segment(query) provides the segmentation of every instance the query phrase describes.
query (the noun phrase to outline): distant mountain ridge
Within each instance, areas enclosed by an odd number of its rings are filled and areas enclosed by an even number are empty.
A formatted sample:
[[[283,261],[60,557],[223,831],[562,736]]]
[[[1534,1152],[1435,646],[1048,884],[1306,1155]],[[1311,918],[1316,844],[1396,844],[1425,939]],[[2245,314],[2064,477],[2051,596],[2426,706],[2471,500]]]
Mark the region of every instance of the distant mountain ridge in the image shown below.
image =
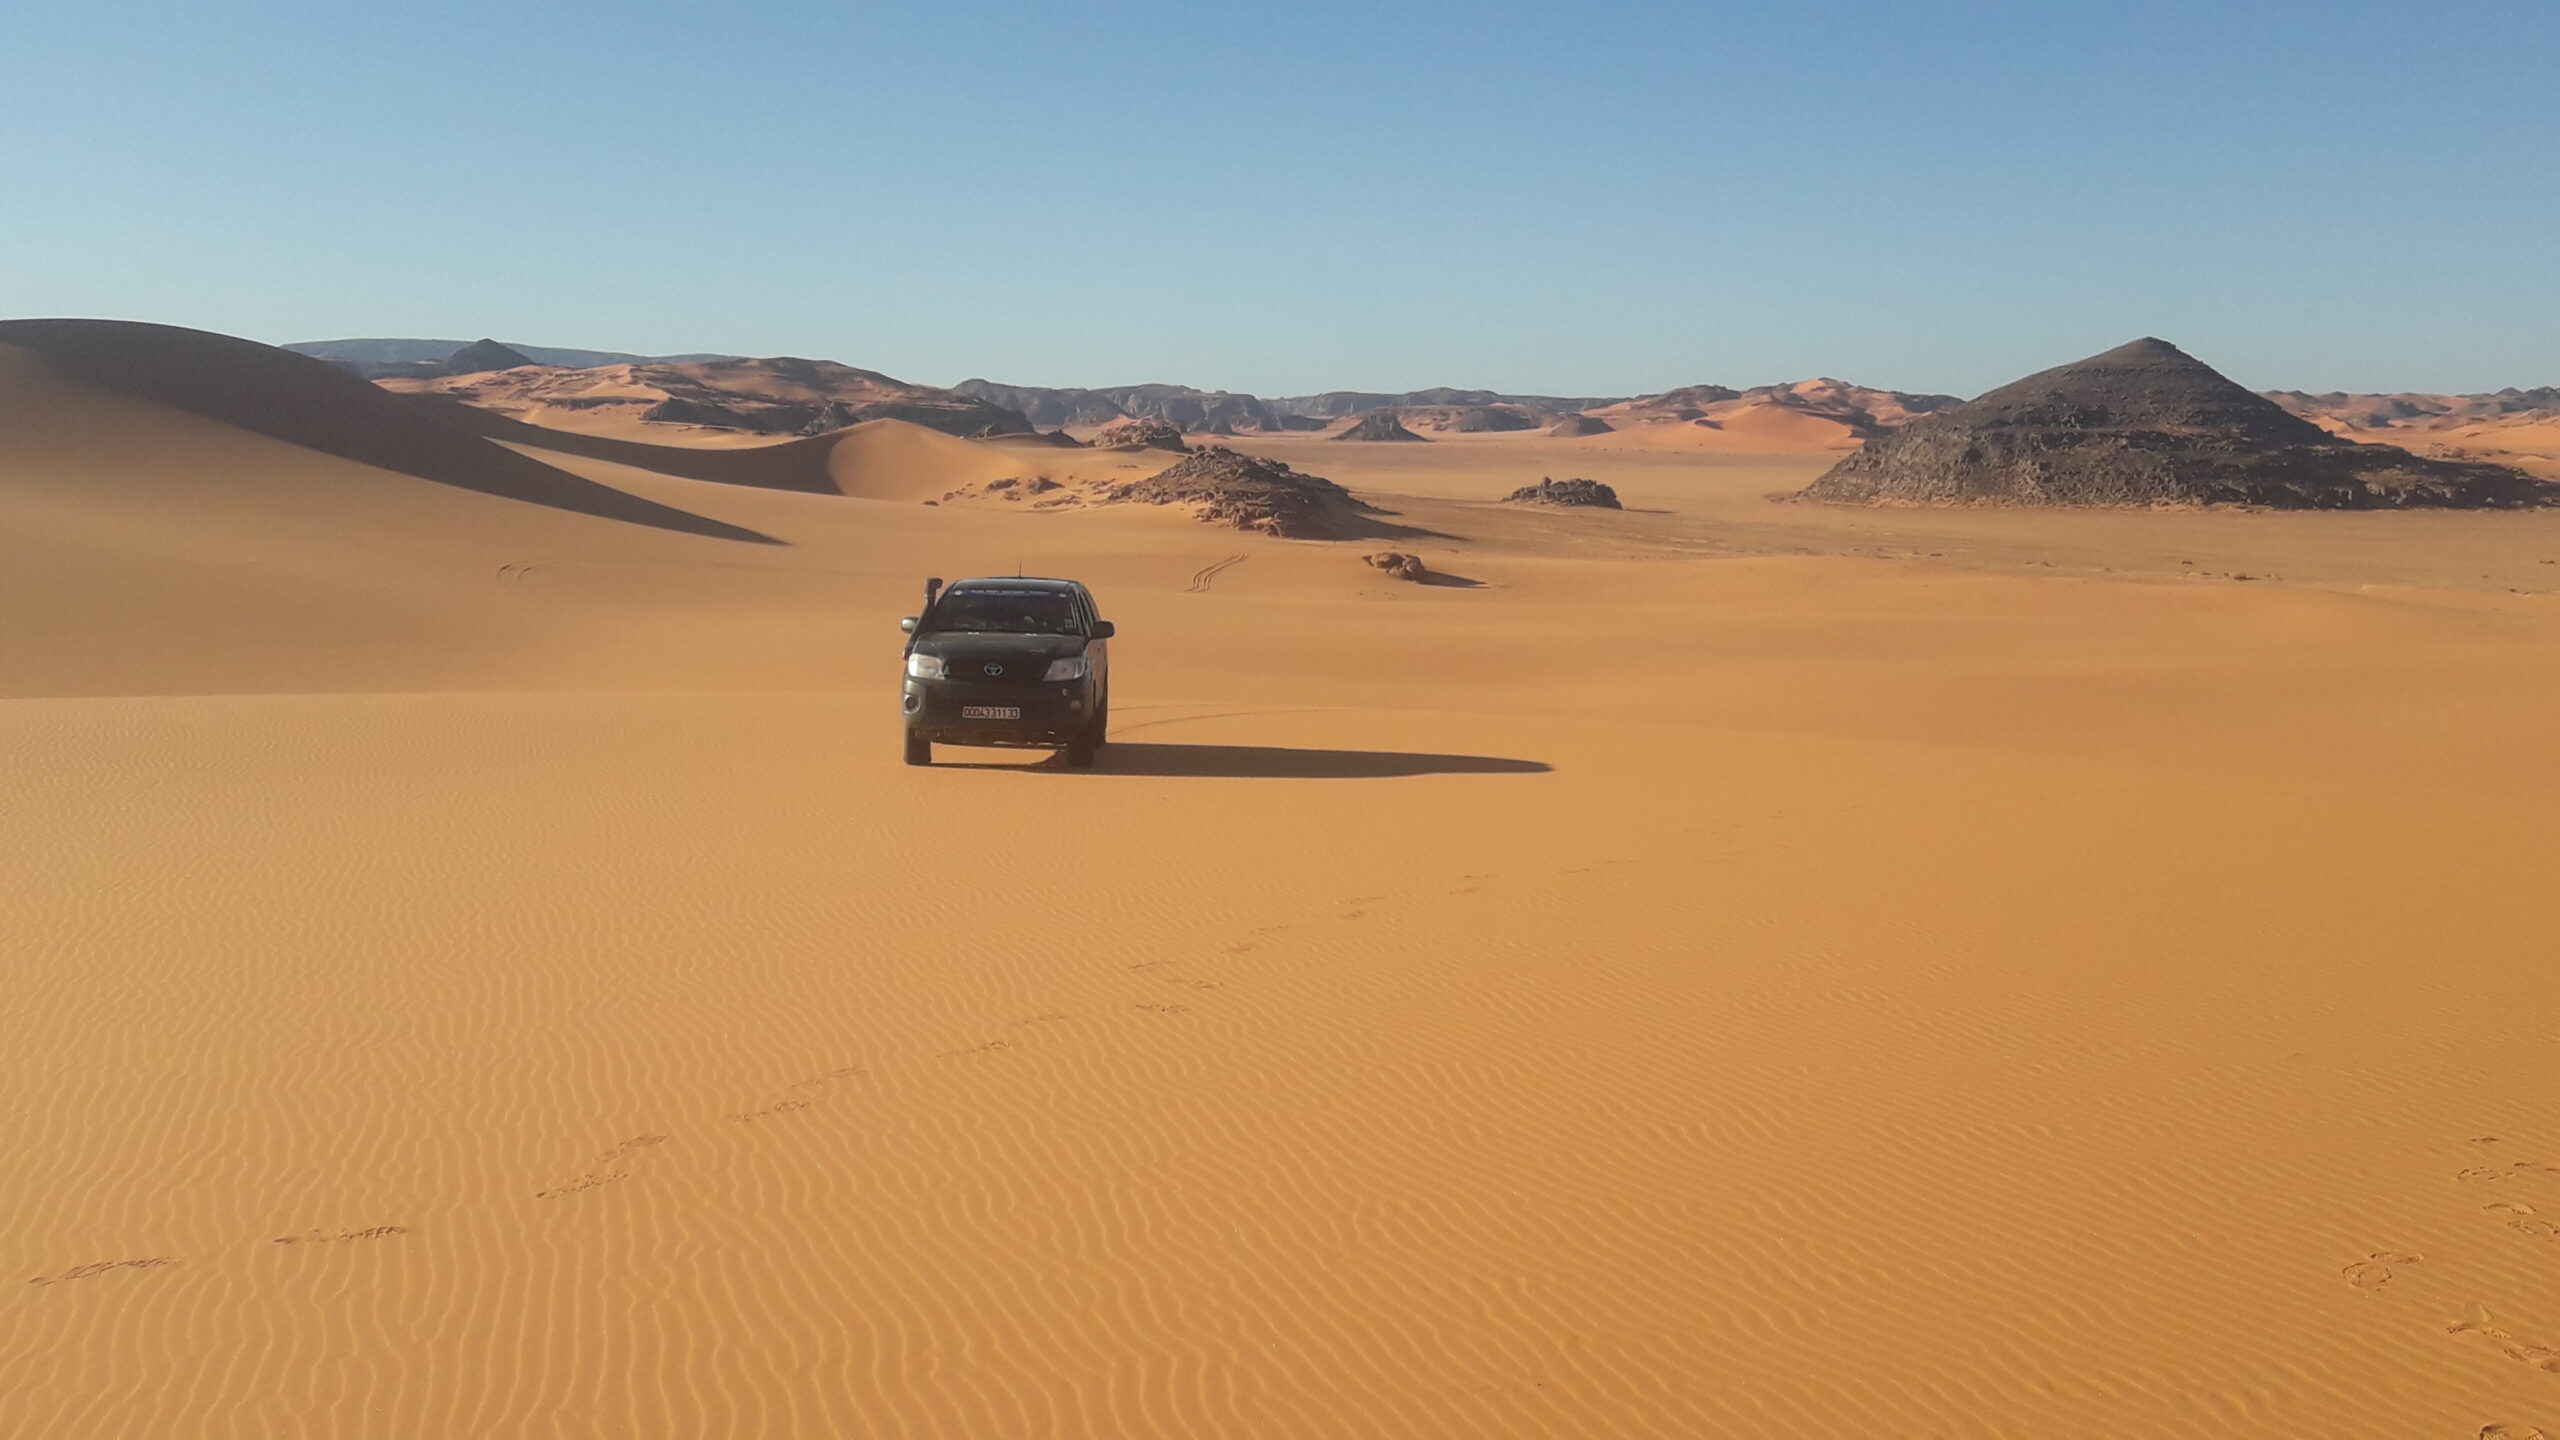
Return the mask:
[[[963,437],[1027,434],[1033,427],[1015,411],[985,400],[829,361],[780,357],[675,363],[618,364],[577,368],[534,366],[384,377],[375,383],[398,392],[442,396],[530,423],[575,430],[594,423],[652,422],[773,435],[825,433],[875,419],[898,419]]]
[[[369,378],[380,378],[372,372],[416,374],[412,367],[443,364],[458,352],[482,342],[413,338],[351,338],[347,339],[287,343],[280,348],[334,363]],[[518,344],[513,342],[484,342],[501,344],[537,364],[582,368],[622,363],[686,363],[737,358],[731,355],[704,353],[658,356]]]
[[[2399,425],[2494,420],[2523,416],[2560,417],[2560,385],[2526,389],[2510,387],[2495,392],[2466,394],[2309,392],[2282,390],[2260,392],[2292,413],[2314,421],[2332,421],[2359,428],[2386,428]]]
[[[1096,388],[1013,386],[973,377],[951,387],[953,393],[980,399],[1024,415],[1033,425],[1045,427],[1098,426],[1125,419],[1160,421],[1186,431],[1229,431],[1309,428],[1288,425],[1287,416],[1256,396],[1170,384],[1149,384]]]
[[[1406,392],[1333,391],[1315,395],[1277,398],[1266,403],[1287,413],[1330,419],[1345,418],[1378,410],[1433,409],[1464,409],[1507,406],[1554,415],[1575,413],[1621,402],[1628,397],[1560,397],[1503,393],[1489,390],[1436,387]]]

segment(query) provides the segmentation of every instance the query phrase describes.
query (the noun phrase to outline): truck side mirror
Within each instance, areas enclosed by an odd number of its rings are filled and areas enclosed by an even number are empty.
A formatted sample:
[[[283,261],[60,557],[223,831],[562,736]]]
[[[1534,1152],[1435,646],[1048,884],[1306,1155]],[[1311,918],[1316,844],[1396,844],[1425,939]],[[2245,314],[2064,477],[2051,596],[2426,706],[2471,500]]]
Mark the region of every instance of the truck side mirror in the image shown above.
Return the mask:
[[[1098,620],[1093,623],[1090,638],[1095,639],[1110,639],[1116,632],[1116,627],[1113,622],[1106,620]]]
[[[916,631],[919,621],[919,617],[915,616],[902,617],[900,624],[901,631],[911,635]]]

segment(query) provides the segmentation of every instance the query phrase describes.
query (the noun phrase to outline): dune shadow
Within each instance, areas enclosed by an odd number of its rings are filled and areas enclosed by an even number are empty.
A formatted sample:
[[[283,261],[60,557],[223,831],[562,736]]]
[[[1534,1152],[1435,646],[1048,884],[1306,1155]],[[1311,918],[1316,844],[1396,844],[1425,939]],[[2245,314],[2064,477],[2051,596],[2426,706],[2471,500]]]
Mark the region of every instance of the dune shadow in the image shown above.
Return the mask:
[[[1539,774],[1553,771],[1545,762],[1490,756],[1413,752],[1320,749],[1294,747],[1113,741],[1102,749],[1091,772],[1069,770],[1060,755],[1034,766],[983,766],[975,768],[1013,768],[1042,773],[1201,778],[1350,779],[1406,777],[1435,774]]]
[[[1485,588],[1485,582],[1477,579],[1447,573],[1435,570],[1427,570],[1416,583],[1426,586],[1446,588]]]
[[[629,494],[504,448],[447,413],[418,406],[320,360],[253,342],[171,326],[92,320],[0,321],[0,342],[27,346],[67,379],[170,407],[302,448],[428,481],[560,510],[690,535],[768,545],[783,543],[772,536]]]
[[[1399,516],[1401,512],[1371,507],[1336,526],[1336,531],[1326,538],[1377,541],[1430,541],[1453,542],[1462,538],[1436,529],[1379,518],[1383,516]]]

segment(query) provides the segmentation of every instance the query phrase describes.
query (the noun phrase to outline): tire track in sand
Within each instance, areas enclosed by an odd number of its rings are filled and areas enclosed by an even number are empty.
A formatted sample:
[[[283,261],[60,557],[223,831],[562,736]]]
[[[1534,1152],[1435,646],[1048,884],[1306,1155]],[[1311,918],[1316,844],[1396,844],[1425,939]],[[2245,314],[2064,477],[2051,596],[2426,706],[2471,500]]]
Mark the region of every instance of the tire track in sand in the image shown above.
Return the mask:
[[[1242,553],[1229,555],[1193,573],[1183,593],[1202,594],[1210,592],[1217,577],[1230,568],[1250,558]]]

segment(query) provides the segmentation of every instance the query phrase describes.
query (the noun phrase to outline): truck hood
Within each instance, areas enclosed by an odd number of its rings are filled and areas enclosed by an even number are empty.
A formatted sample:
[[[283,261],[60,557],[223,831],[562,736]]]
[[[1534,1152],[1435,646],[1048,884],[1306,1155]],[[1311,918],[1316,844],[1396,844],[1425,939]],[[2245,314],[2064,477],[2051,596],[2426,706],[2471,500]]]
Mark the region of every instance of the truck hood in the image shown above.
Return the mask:
[[[921,637],[914,642],[913,652],[943,657],[956,677],[962,665],[972,663],[1027,664],[1083,654],[1089,640],[1080,636],[942,632]]]

